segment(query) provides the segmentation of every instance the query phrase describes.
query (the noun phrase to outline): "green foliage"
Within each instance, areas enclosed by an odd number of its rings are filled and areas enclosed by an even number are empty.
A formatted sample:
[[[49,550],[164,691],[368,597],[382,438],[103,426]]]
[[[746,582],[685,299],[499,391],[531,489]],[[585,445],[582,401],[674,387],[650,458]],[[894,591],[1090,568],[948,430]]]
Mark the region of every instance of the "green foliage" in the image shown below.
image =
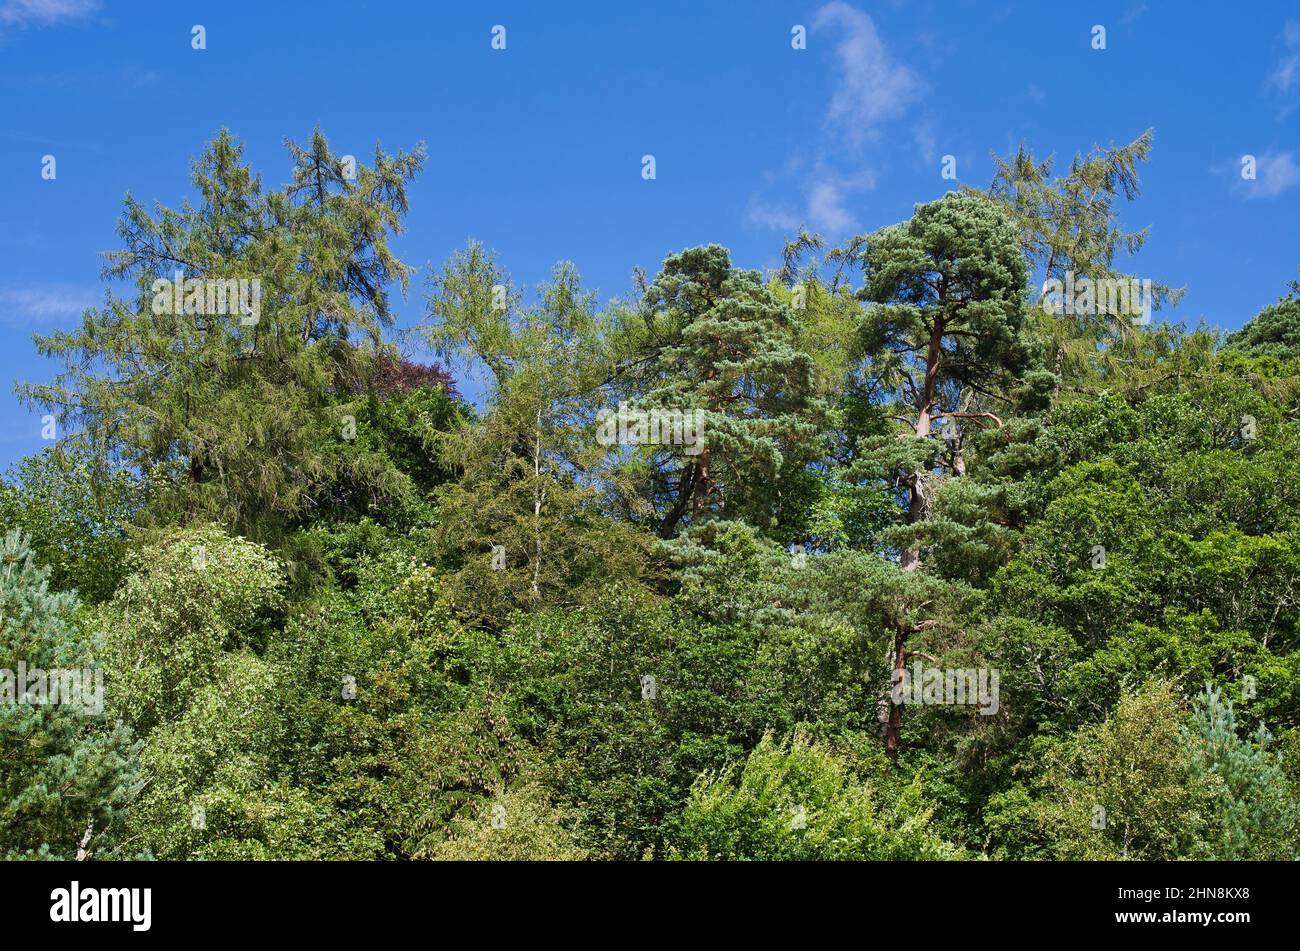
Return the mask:
[[[734,267],[726,248],[709,244],[668,256],[654,282],[645,289],[641,306],[621,320],[616,347],[635,406],[645,410],[676,410],[702,414],[702,445],[643,446],[632,462],[631,476],[654,513],[655,531],[662,537],[672,537],[680,526],[726,510],[758,524],[776,525],[781,487],[814,458],[824,406],[816,392],[814,361],[799,345],[803,332],[796,312],[762,282],[759,273]]]
[[[1226,342],[1227,347],[1253,357],[1272,357],[1282,360],[1293,360],[1300,357],[1300,295],[1292,294],[1264,308],[1247,322],[1240,330],[1228,335]]]
[[[131,570],[111,602],[102,609],[97,619],[105,632],[106,661],[116,683],[112,708],[142,732],[179,717],[192,703],[195,696],[211,679],[224,650],[257,644],[261,639],[257,627],[264,613],[278,606],[282,574],[275,560],[258,545],[230,537],[215,527],[161,530],[131,553],[127,563]]]
[[[1295,859],[1297,851],[1297,824],[1300,820],[1294,794],[1282,771],[1279,759],[1269,751],[1273,738],[1261,722],[1253,738],[1239,738],[1233,703],[1224,700],[1221,691],[1208,686],[1194,706],[1190,741],[1197,754],[1196,775],[1214,779],[1220,790],[1214,801],[1214,823],[1221,831],[1217,842],[1210,836],[1200,846],[1210,859]]]
[[[1203,836],[1215,791],[1213,785],[1198,777],[1194,753],[1184,740],[1182,706],[1169,684],[1153,683],[1140,692],[1125,696],[1105,722],[1080,730],[1068,743],[1047,753],[1043,795],[1030,810],[1054,857],[1070,859],[1105,859],[1146,860],[1171,859],[1188,855]]]
[[[858,297],[867,302],[858,329],[856,386],[868,393],[881,418],[893,421],[888,430],[859,439],[853,461],[845,467],[846,479],[873,487],[889,483],[903,488],[907,524],[892,534],[905,567],[916,567],[927,531],[931,540],[947,527],[934,518],[932,499],[941,479],[966,473],[967,429],[1000,422],[1001,404],[1015,404],[999,392],[1022,384],[1022,376],[1033,369],[1034,347],[1025,332],[1026,268],[1011,222],[999,206],[981,195],[953,192],[934,202],[918,206],[909,221],[855,239],[840,253],[845,260],[861,262],[866,277]],[[935,439],[934,423],[944,420],[943,440]]]
[[[436,860],[455,861],[489,860],[502,861],[576,861],[586,857],[586,853],[573,842],[572,836],[548,802],[545,793],[537,785],[526,785],[505,793],[472,818],[458,819],[452,825],[451,837],[436,847],[432,855]]]
[[[1149,230],[1126,231],[1119,222],[1116,205],[1120,198],[1132,202],[1141,192],[1139,165],[1150,158],[1154,137],[1151,129],[1124,146],[1095,147],[1086,155],[1075,154],[1067,174],[1054,177],[1055,155],[1040,162],[1023,143],[1006,159],[994,154],[995,175],[987,194],[1006,210],[1018,230],[1025,259],[1044,282],[1042,291],[1033,293],[1034,302],[1043,303],[1047,280],[1065,281],[1067,274],[1098,280],[1129,278],[1117,266],[1117,258],[1138,253],[1145,244]],[[1109,371],[1131,360],[1130,345],[1136,335],[1128,315],[1117,315],[1099,307],[1095,313],[1076,313],[1071,307],[1056,315],[1044,307],[1033,307],[1028,316],[1033,332],[1050,354],[1054,374],[1071,382]],[[1179,301],[1184,292],[1156,282],[1152,287],[1154,308]]]
[[[427,334],[443,356],[473,361],[487,367],[492,375],[486,414],[456,426],[438,443],[441,456],[460,476],[439,491],[436,536],[448,571],[448,598],[464,615],[497,625],[514,609],[581,601],[584,592],[616,578],[635,578],[643,569],[646,541],[601,510],[605,492],[597,478],[608,462],[609,450],[595,439],[595,419],[609,365],[606,315],[596,312],[593,295],[583,290],[575,268],[559,264],[535,307],[523,307],[492,256],[473,243],[431,279]]]
[[[1007,830],[1014,815],[1031,820],[1049,853],[1060,858],[1101,859],[1295,859],[1296,800],[1276,758],[1267,752],[1271,738],[1262,725],[1254,740],[1239,738],[1232,706],[1212,687],[1197,698],[1190,719],[1169,682],[1151,682],[1138,692],[1126,694],[1103,724],[1079,730],[1069,741],[1046,752],[1041,795],[1029,801],[1022,790],[999,797],[994,806],[994,830]]]
[[[137,765],[138,746],[129,727],[104,713],[104,695],[113,685],[104,683],[99,639],[84,634],[74,622],[77,596],[49,590],[49,569],[38,565],[22,532],[11,530],[0,544],[0,765],[0,859],[27,858],[70,859],[91,854],[108,859],[122,850],[121,833],[126,814],[143,781]],[[76,673],[80,691],[68,697],[62,672]],[[60,689],[57,703],[54,694],[56,672]]]
[[[269,192],[243,160],[243,149],[223,130],[194,164],[192,181],[200,202],[151,214],[129,195],[118,231],[126,247],[108,255],[105,278],[135,281],[134,295],[108,295],[105,308],[85,311],[80,328],[37,338],[40,352],[63,361],[65,368],[52,384],[25,384],[18,391],[29,403],[52,409],[64,426],[83,427],[100,451],[157,481],[159,517],[174,520],[215,520],[253,538],[274,539],[338,483],[363,484],[382,497],[402,495],[409,482],[383,455],[354,451],[334,438],[354,426],[373,371],[382,328],[393,321],[386,285],[395,280],[405,289],[409,271],[387,248],[407,208],[405,186],[423,164],[423,148],[391,157],[376,149],[373,167],[358,166],[353,180],[318,130],[306,147],[289,143],[293,180],[281,190]],[[260,281],[260,298],[226,302],[225,312],[207,314],[210,305],[175,307],[167,282],[184,281]]]
[[[142,770],[152,779],[132,816],[133,831],[159,859],[332,858],[327,846],[332,818],[326,805],[275,781],[270,758],[274,743],[276,690],[272,670],[249,654],[237,653],[220,656],[181,714],[153,731],[141,756]]]
[[[830,749],[796,730],[787,741],[779,742],[767,733],[739,769],[703,775],[694,787],[684,811],[675,849],[685,858],[721,860],[928,860],[957,857],[959,853],[927,829],[933,808],[925,803],[918,784],[913,783],[887,808],[879,807],[871,784],[861,779]]]
[[[88,603],[102,602],[113,593],[123,574],[122,561],[126,545],[126,527],[140,509],[145,486],[122,469],[106,472],[96,465],[94,455],[80,442],[68,441],[16,462],[0,485],[0,524],[22,529],[38,561],[50,567],[50,585],[57,590],[74,590]]]
[[[319,133],[291,152],[290,184],[267,190],[223,132],[194,164],[195,203],[151,212],[129,198],[106,275],[131,289],[38,343],[65,371],[22,395],[83,430],[13,468],[0,488],[0,515],[9,522],[0,568],[0,857],[280,860],[781,859],[1294,859],[1300,832],[1300,367],[1293,352],[1294,293],[1233,334],[1035,309],[1030,273],[1112,276],[1145,236],[1120,227],[1115,205],[1135,194],[1151,136],[1079,157],[1063,177],[1024,149],[1000,165],[991,193],[953,192],[822,257],[825,241],[800,230],[766,278],[711,244],[672,254],[631,303],[600,304],[567,262],[527,293],[474,241],[432,274],[422,336],[446,365],[487,374],[479,406],[461,403],[448,370],[399,356],[390,292],[410,275],[391,250],[423,152],[376,157],[353,178]],[[6,699],[6,672],[18,665],[103,667],[106,715]],[[264,286],[259,320],[153,309],[155,280],[258,277]],[[919,664],[991,674],[997,701],[900,703],[890,690],[901,672]],[[606,439],[610,412],[701,410],[703,443]]]

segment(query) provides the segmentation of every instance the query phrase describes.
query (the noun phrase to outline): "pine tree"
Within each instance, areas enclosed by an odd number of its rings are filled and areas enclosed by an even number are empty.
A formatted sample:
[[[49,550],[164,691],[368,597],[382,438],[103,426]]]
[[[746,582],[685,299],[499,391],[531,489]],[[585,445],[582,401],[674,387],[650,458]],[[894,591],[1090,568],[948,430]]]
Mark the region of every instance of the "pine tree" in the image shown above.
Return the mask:
[[[673,537],[681,525],[712,516],[742,518],[765,529],[775,522],[783,483],[798,474],[816,457],[824,406],[816,392],[813,359],[797,345],[799,323],[795,312],[764,284],[758,272],[733,267],[727,249],[711,244],[668,256],[656,280],[645,290],[641,306],[622,320],[616,345],[626,371],[618,384],[640,410],[658,414],[674,411],[700,414],[701,438],[695,445],[646,445],[634,459],[661,537]]]
[[[1300,357],[1300,287],[1293,282],[1293,289],[1291,294],[1262,309],[1239,330],[1229,334],[1226,340],[1226,347],[1253,357],[1273,357],[1284,360]]]
[[[971,395],[1012,406],[1015,401],[1008,394],[1033,367],[1032,349],[1024,334],[1026,270],[1015,233],[1004,213],[984,196],[952,192],[936,202],[919,205],[909,221],[854,239],[843,253],[852,254],[865,270],[865,281],[857,296],[866,303],[859,326],[857,387],[882,419],[892,421],[896,431],[860,440],[858,457],[845,468],[847,480],[870,487],[890,484],[901,489],[906,525],[893,535],[899,547],[899,565],[907,572],[920,568],[925,535],[944,528],[933,516],[932,500],[937,480],[964,473],[964,456],[935,437],[934,422],[966,420],[1001,426],[1002,420],[995,412],[969,408]],[[915,625],[897,625],[891,658],[895,678],[905,669],[908,639],[921,628]],[[886,729],[886,749],[896,753],[901,729],[902,705],[892,703]]]
[[[1217,792],[1213,802],[1219,841],[1202,843],[1210,859],[1223,860],[1294,858],[1297,811],[1277,756],[1269,751],[1274,739],[1262,722],[1252,739],[1238,737],[1236,714],[1232,702],[1223,698],[1221,690],[1207,684],[1205,691],[1195,700],[1188,740],[1197,754],[1193,772],[1199,778],[1214,778]]]
[[[848,468],[854,480],[882,480],[902,488],[908,526],[922,526],[931,516],[932,483],[943,469],[960,476],[964,463],[935,439],[935,421],[971,420],[981,425],[1003,425],[998,413],[969,409],[972,395],[1014,408],[1012,392],[1034,368],[1032,345],[1025,335],[1025,267],[1011,223],[995,204],[978,195],[951,193],[938,201],[918,206],[911,220],[856,239],[866,279],[857,296],[866,303],[859,328],[858,386],[899,431],[865,441],[859,458]],[[899,562],[908,571],[919,567],[922,553],[918,534],[903,534]]]
[[[73,620],[78,604],[75,594],[49,591],[49,569],[37,565],[26,539],[16,529],[5,535],[0,546],[0,858],[83,858],[112,851],[127,806],[138,793],[137,762],[140,745],[126,725],[106,722],[103,713],[105,689],[98,640],[81,632]],[[67,689],[74,675],[80,691],[69,696]]]

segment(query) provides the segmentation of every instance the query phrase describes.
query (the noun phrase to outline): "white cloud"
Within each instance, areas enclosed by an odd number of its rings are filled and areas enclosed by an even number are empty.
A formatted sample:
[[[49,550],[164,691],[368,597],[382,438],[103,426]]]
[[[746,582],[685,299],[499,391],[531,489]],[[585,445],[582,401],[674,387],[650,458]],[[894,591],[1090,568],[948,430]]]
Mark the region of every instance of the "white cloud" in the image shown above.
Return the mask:
[[[875,187],[875,173],[863,163],[858,146],[875,137],[879,124],[898,117],[922,93],[922,82],[905,66],[893,62],[870,16],[840,0],[833,0],[817,10],[812,23],[813,33],[830,38],[834,56],[834,85],[822,133],[810,151],[814,157],[794,156],[779,171],[765,174],[765,188],[785,191],[784,201],[757,195],[751,199],[747,215],[750,224],[790,234],[801,224],[834,240],[859,230],[861,224],[854,210],[856,196]],[[916,144],[923,154],[937,152],[937,142],[928,120],[913,128]]]
[[[802,184],[804,199],[800,211],[792,211],[789,206],[768,204],[756,198],[751,201],[748,218],[752,223],[774,230],[790,233],[800,224],[830,237],[841,237],[855,231],[859,224],[858,218],[850,209],[851,198],[856,194],[873,189],[876,183],[874,174],[867,169],[852,175],[841,175],[823,163],[816,163]]]
[[[1288,92],[1291,88],[1300,78],[1300,23],[1293,21],[1288,21],[1284,28],[1283,41],[1288,50],[1295,51],[1280,61],[1269,78],[1269,82],[1283,92]]]
[[[937,155],[937,139],[931,127],[927,124],[921,124],[914,129],[914,139],[924,162],[932,165]]]
[[[834,235],[846,233],[856,227],[857,219],[845,206],[845,191],[836,181],[819,181],[811,186],[808,198],[808,218],[813,230],[819,232]]]
[[[62,285],[49,285],[40,287],[0,289],[0,322],[13,326],[52,321],[79,316],[85,309],[99,305],[103,301],[100,289]]]
[[[100,0],[0,0],[0,24],[23,26],[32,25],[41,26],[54,24],[63,21],[80,19],[97,11],[101,6]]]
[[[1297,163],[1293,151],[1282,153],[1265,153],[1257,157],[1256,180],[1247,183],[1249,197],[1275,197],[1300,182],[1300,167]]]
[[[748,215],[748,220],[752,223],[771,230],[793,232],[799,223],[797,216],[786,208],[771,205],[755,197],[751,199]]]
[[[812,25],[814,33],[836,28],[840,37],[834,48],[840,69],[837,85],[828,108],[827,121],[834,128],[843,132],[851,144],[857,144],[872,134],[880,122],[899,116],[920,91],[920,81],[906,66],[894,64],[869,15],[840,0],[833,0],[818,10]]]

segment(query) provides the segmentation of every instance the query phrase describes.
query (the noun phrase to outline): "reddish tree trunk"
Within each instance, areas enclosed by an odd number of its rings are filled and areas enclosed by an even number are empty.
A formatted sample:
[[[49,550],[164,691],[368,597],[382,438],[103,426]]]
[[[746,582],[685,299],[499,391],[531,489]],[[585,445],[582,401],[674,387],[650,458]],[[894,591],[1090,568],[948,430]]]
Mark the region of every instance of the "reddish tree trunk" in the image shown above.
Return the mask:
[[[905,670],[906,654],[905,650],[906,638],[905,630],[901,625],[896,628],[893,652],[890,705],[885,734],[885,747],[887,755],[892,759],[897,757],[900,743],[902,720],[902,703],[894,702],[892,687],[903,682],[901,678]]]

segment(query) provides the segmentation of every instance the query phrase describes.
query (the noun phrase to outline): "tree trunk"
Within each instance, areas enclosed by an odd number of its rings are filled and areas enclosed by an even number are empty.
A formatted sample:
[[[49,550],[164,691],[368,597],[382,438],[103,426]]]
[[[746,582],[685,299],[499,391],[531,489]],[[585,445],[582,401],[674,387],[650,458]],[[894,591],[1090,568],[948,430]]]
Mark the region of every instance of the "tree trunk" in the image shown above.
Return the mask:
[[[681,518],[684,514],[693,497],[697,468],[696,463],[691,463],[684,472],[678,488],[678,496],[672,507],[661,521],[658,527],[658,533],[660,537],[666,539],[671,538]]]
[[[912,473],[907,484],[907,496],[908,510],[907,521],[910,526],[925,520],[926,509],[925,486],[922,473]],[[920,567],[920,548],[910,543],[900,552],[900,567],[908,571],[914,571]]]
[[[926,369],[923,387],[917,401],[917,420],[914,427],[914,437],[918,439],[930,439],[939,366],[942,358],[942,345],[944,326],[942,316],[937,316],[933,325],[926,360]],[[925,520],[929,514],[924,471],[909,473],[907,480],[908,525],[915,525]],[[892,695],[885,737],[886,753],[892,758],[897,756],[901,736],[902,704],[892,702]],[[895,628],[892,673],[896,678],[905,670],[907,629],[900,623]],[[920,547],[910,543],[900,554],[900,567],[909,572],[920,568],[921,558]]]
[[[540,598],[540,588],[539,583],[542,552],[541,512],[542,504],[542,487],[540,479],[541,431],[541,412],[539,408],[537,415],[537,430],[535,434],[534,455],[534,528],[535,549],[532,582],[531,589],[532,597],[536,600]]]
[[[711,486],[710,468],[711,452],[706,444],[701,453],[696,471],[696,477],[694,485],[694,496],[692,514],[697,517],[704,512]]]
[[[924,383],[917,401],[917,420],[914,426],[914,437],[918,439],[929,439],[932,428],[932,417],[939,366],[941,360],[944,325],[942,317],[936,317],[931,333],[927,355]],[[906,477],[908,512],[908,525],[916,524],[926,519],[927,510],[926,489],[922,472],[912,472]],[[900,566],[905,570],[916,570],[920,565],[920,549],[908,546],[900,554]]]
[[[890,759],[896,759],[900,743],[902,719],[902,704],[894,701],[891,691],[889,710],[885,734],[885,750]],[[906,655],[905,651],[906,633],[902,625],[898,625],[895,629],[891,677],[891,690],[894,685],[903,683],[901,678],[905,671]]]
[[[711,466],[711,451],[706,438],[696,466],[692,515],[699,516],[704,512],[708,502],[708,498],[712,491]],[[717,372],[712,366],[706,373],[705,379],[710,382],[716,378]],[[716,398],[711,397],[709,401],[709,410],[717,412],[718,406]],[[720,346],[721,341],[714,341]]]

